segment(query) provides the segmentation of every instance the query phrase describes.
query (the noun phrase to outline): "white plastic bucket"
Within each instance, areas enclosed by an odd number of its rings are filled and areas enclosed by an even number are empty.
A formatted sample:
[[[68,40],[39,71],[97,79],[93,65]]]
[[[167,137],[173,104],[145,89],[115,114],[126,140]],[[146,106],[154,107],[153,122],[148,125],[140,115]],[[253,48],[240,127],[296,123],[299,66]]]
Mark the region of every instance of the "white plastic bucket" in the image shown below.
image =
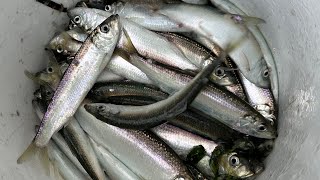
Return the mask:
[[[252,16],[263,18],[267,23],[260,26],[274,54],[279,73],[280,86],[279,111],[279,136],[276,142],[275,149],[266,162],[266,169],[258,179],[320,179],[320,130],[320,122],[317,115],[320,103],[316,99],[320,94],[318,90],[320,85],[320,75],[317,71],[320,64],[320,23],[319,25],[320,15],[319,11],[320,5],[318,0],[299,1],[281,0],[270,0],[266,1],[256,0],[245,1],[233,0],[239,7]],[[31,101],[35,87],[33,83],[24,76],[23,70],[37,71],[45,66],[48,58],[43,49],[48,41],[58,29],[56,25],[67,23],[65,14],[50,9],[32,0],[13,0],[2,2],[0,9],[1,13],[0,20],[0,80],[1,84],[0,103],[0,179],[47,179],[42,170],[40,164],[35,161],[21,165],[16,165],[16,159],[31,141],[34,135],[34,126],[39,122],[31,107]],[[73,4],[77,1],[63,0],[64,5]]]

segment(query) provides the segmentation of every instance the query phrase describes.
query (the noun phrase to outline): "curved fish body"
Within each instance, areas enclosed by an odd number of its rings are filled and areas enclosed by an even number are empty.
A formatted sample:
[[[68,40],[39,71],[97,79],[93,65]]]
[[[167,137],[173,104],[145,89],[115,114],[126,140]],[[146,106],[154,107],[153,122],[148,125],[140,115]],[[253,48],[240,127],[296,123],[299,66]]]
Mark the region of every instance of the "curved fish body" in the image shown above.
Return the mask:
[[[242,81],[243,85],[243,87],[245,90],[248,101],[255,109],[261,113],[264,117],[272,122],[276,123],[276,109],[274,99],[272,93],[270,89],[261,88],[256,86],[249,81],[240,73],[240,77]]]
[[[79,42],[83,42],[87,39],[88,35],[88,34],[83,31],[79,28],[76,28],[66,31],[73,39],[79,41]]]
[[[98,27],[88,38],[83,44],[72,62],[65,73],[54,95],[42,120],[38,131],[33,142],[38,147],[44,147],[49,141],[53,134],[63,127],[73,115],[87,94],[94,84],[99,75],[108,63],[110,59],[119,37],[120,31],[119,16],[111,16]],[[106,31],[108,27],[109,31]]]
[[[206,151],[206,155],[210,156],[213,151],[218,145],[213,141],[194,134],[174,126],[166,124],[162,124],[164,125],[161,125],[151,129],[152,132],[154,133],[173,149],[183,160],[186,160],[188,155],[192,149],[196,146],[202,145]]]
[[[85,105],[86,110],[91,113],[96,117],[101,120],[109,124],[124,128],[138,129],[143,130],[151,128],[156,126],[164,122],[168,119],[170,119],[183,112],[187,109],[187,107],[206,84],[208,81],[207,76],[214,70],[215,64],[209,59],[207,63],[204,67],[188,84],[177,92],[165,99],[157,102],[153,104],[142,106],[128,106],[109,104],[98,103],[90,104]],[[136,58],[140,59],[141,57],[132,55],[132,58]]]
[[[51,142],[49,142],[48,145],[48,153],[50,161],[53,162],[54,166],[58,171],[60,175],[61,175],[63,179],[74,180],[88,180],[88,178],[83,174],[81,172],[68,158],[58,147],[55,143]]]
[[[85,110],[82,105],[78,110],[75,115],[81,126],[88,134],[94,140],[108,150],[123,163],[130,167],[133,172],[144,179],[155,179],[172,180],[177,178],[192,179],[187,169],[183,163],[179,158],[164,142],[157,138],[154,134],[144,131],[121,129],[111,125],[104,123],[97,119]]]
[[[104,172],[101,167],[97,157],[93,148],[86,134],[81,127],[75,118],[71,117],[71,119],[67,126],[63,129],[64,134],[66,139],[70,146],[70,147],[75,153],[80,162],[86,170],[93,180],[103,180],[107,179]]]
[[[252,25],[254,26],[248,26],[248,28],[254,36],[259,44],[264,58],[268,66],[270,75],[271,84],[271,88],[276,102],[278,102],[278,96],[279,82],[277,74],[278,74],[277,67],[276,67],[274,58],[270,48],[265,38],[262,33],[258,27],[259,26]],[[234,14],[238,14],[243,16],[247,16],[247,14],[234,4],[231,2],[227,0],[210,0],[212,4],[219,8],[221,10],[226,13]]]
[[[121,22],[123,27],[126,31],[131,40],[132,43],[137,50],[139,54],[147,58],[150,58],[167,65],[179,68],[183,70],[197,70],[197,67],[191,63],[189,59],[185,57],[181,51],[173,44],[169,42],[166,38],[139,25],[131,21],[121,17]],[[111,15],[111,13],[106,12],[99,10],[95,10],[87,8],[79,8],[81,7],[69,10],[68,14],[71,19],[80,18],[79,22],[77,25],[87,32],[91,32],[97,25]],[[123,34],[117,46],[126,47],[129,42]],[[125,49],[125,51],[131,52],[131,49]]]
[[[274,126],[259,113],[247,103],[231,93],[225,90],[223,90],[215,86],[209,85],[202,90],[191,104],[191,107],[196,109],[210,117],[216,119],[233,129],[243,133],[257,137],[271,139],[276,137],[276,131]],[[184,86],[191,80],[190,76],[180,74],[173,71],[154,64],[152,64],[146,61],[135,59],[130,62],[147,74],[150,79],[162,90],[170,94],[180,89]]]
[[[186,3],[193,4],[203,5],[208,4],[208,0],[181,0]]]
[[[167,16],[173,20],[183,24],[183,26],[187,27],[194,32],[203,36],[215,43],[224,50],[228,50],[230,56],[235,62],[238,67],[248,80],[260,87],[270,87],[269,77],[265,73],[268,69],[266,64],[262,57],[262,53],[258,43],[250,31],[242,24],[237,22],[230,16],[222,14],[213,8],[202,6],[186,4],[169,4],[161,7],[157,12]]]
[[[166,99],[168,96],[168,94],[163,92],[156,88],[142,84],[133,82],[117,82],[115,83],[109,83],[98,85],[91,90],[90,93],[94,98],[95,99],[99,101],[108,100],[108,98],[113,97],[122,97],[126,96],[133,97],[141,97],[150,98],[155,100],[158,101]]]
[[[111,179],[120,180],[138,180],[143,179],[139,177],[134,173],[133,173],[131,169],[130,169],[118,159],[114,156],[106,149],[97,143],[91,138],[90,137],[90,141],[98,157],[101,164],[106,172],[106,173]]]

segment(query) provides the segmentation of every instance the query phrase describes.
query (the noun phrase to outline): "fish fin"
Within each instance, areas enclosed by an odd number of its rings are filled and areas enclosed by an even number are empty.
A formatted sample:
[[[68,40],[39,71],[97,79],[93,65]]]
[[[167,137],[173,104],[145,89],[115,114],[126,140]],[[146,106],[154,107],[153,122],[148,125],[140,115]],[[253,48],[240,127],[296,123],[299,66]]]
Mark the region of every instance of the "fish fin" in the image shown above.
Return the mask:
[[[48,152],[48,148],[46,147],[42,148],[41,148],[39,152],[39,159],[41,164],[45,171],[46,175],[51,176],[52,168],[52,163],[49,158]]]
[[[257,17],[244,16],[243,18],[246,25],[248,26],[252,26],[261,24],[265,24],[266,22],[265,20]]]
[[[133,54],[139,54],[132,41],[126,29],[125,28],[121,29],[123,30],[124,35],[126,38],[128,42],[127,46],[128,44],[128,53]]]
[[[30,72],[26,70],[25,69],[24,73],[26,76],[27,77],[36,83],[42,85],[48,85],[48,83],[42,80],[36,76],[36,74]]]
[[[31,160],[36,154],[38,154],[40,149],[35,145],[34,140],[33,140],[27,148],[20,156],[17,160],[17,164],[21,164]]]

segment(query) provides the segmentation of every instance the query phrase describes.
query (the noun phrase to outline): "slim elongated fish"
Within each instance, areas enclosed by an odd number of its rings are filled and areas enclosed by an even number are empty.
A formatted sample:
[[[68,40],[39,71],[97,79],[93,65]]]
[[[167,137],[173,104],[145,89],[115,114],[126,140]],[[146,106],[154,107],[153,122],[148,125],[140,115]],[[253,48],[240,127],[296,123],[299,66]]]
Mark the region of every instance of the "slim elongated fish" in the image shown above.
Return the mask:
[[[234,22],[233,18],[228,18],[223,14],[212,8],[204,6],[185,4],[171,4],[162,6],[157,12],[167,16],[189,28],[196,33],[201,35],[220,46],[223,50],[227,50],[231,44],[236,44],[228,54],[235,62],[238,67],[248,80],[260,87],[269,87],[270,85],[269,78],[267,73],[268,69],[266,64],[262,57],[262,53],[256,40],[249,30],[244,25]]]
[[[49,105],[47,110],[41,122],[39,130],[32,143],[32,146],[42,147],[46,146],[53,134],[63,127],[74,113],[93,85],[98,77],[109,61],[118,39],[120,30],[119,17],[115,15],[104,21],[88,38],[81,47],[75,58],[69,66],[54,95],[53,99]]]
[[[275,102],[278,102],[278,94],[279,82],[277,74],[278,74],[277,67],[276,67],[274,58],[270,48],[265,38],[260,30],[256,24],[252,25],[248,25],[248,28],[255,37],[260,46],[264,59],[267,63],[270,75],[271,85],[271,89],[273,93],[275,100]],[[219,8],[221,10],[226,13],[232,14],[236,14],[247,17],[248,14],[243,11],[233,3],[231,1],[225,0],[210,0],[212,4]]]
[[[71,117],[71,119],[67,126],[63,129],[64,134],[66,139],[70,146],[70,147],[75,153],[80,162],[86,170],[93,180],[104,180],[107,178],[104,173],[93,148],[86,133],[83,130],[75,118]]]
[[[105,122],[119,127],[137,129],[142,129],[142,130],[150,128],[160,124],[173,117],[185,111],[187,107],[201,90],[204,85],[208,82],[207,76],[212,72],[216,65],[212,60],[207,60],[204,65],[204,67],[186,86],[166,99],[155,103],[150,105],[140,106],[125,106],[109,104],[98,103],[94,104],[89,104],[85,105],[86,110],[91,113],[96,117],[101,120]],[[132,58],[141,58],[136,55],[132,55]]]
[[[134,173],[133,173],[131,169],[124,164],[117,158],[114,156],[106,149],[97,143],[91,138],[90,137],[90,141],[98,157],[101,164],[108,175],[111,179],[122,180],[138,180],[142,179]]]
[[[149,179],[170,180],[182,178],[188,180],[192,179],[187,169],[183,163],[179,158],[164,142],[160,140],[152,133],[144,131],[121,129],[111,125],[104,123],[97,119],[85,110],[82,105],[78,110],[75,115],[81,126],[88,134],[92,138],[98,143],[108,150],[116,157],[130,168],[137,175],[145,179]]]
[[[257,137],[271,139],[276,137],[276,130],[274,126],[259,113],[244,101],[227,91],[211,85],[206,87],[200,92],[191,105],[192,107],[209,116],[220,121],[222,123],[240,132]],[[134,59],[130,62],[132,63],[148,75],[148,77],[154,81],[156,85],[160,87],[160,89],[168,93],[172,93],[186,85],[191,79],[190,76],[183,75],[148,62],[136,59]]]
[[[161,63],[165,64],[185,70],[197,70],[197,67],[191,63],[189,59],[185,57],[181,51],[173,44],[169,42],[166,38],[141,26],[129,20],[122,18],[121,21],[123,27],[127,32],[132,42],[140,55],[153,59]],[[100,10],[84,8],[76,8],[69,10],[68,14],[70,18],[74,20],[79,27],[81,27],[84,31],[89,32],[93,29],[102,21],[111,15],[111,13],[105,12]],[[119,44],[122,44],[122,46],[126,47],[126,45],[129,41],[122,34]]]

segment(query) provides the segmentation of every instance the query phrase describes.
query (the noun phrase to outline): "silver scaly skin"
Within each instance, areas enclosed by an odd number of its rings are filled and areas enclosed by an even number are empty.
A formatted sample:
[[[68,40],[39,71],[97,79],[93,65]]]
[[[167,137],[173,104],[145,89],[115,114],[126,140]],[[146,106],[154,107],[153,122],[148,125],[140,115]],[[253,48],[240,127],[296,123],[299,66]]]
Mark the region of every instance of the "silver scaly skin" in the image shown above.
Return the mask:
[[[216,119],[233,129],[246,134],[257,137],[269,139],[275,138],[277,133],[275,127],[259,113],[248,104],[236,96],[229,92],[221,89],[215,86],[209,85],[202,90],[191,104],[192,107],[211,117]],[[180,89],[184,86],[191,80],[190,76],[180,74],[170,70],[143,60],[134,59],[130,62],[146,73],[151,80],[162,90],[170,94]]]
[[[162,6],[157,12],[167,16],[189,28],[196,33],[201,35],[220,46],[223,50],[227,50],[229,55],[235,62],[237,66],[245,76],[249,80],[260,87],[270,87],[269,77],[265,73],[268,69],[266,64],[262,57],[262,53],[256,40],[247,27],[242,24],[236,22],[228,16],[219,12],[213,8],[198,5],[182,4],[170,4]]]
[[[185,70],[197,70],[198,68],[190,62],[190,61],[175,45],[170,42],[164,37],[141,26],[131,21],[121,17],[121,21],[123,28],[128,34],[133,44],[137,50],[139,54],[147,58],[151,58],[161,63],[165,64]],[[112,14],[110,13],[99,10],[86,8],[81,8],[80,7],[69,10],[68,14],[70,18],[78,21],[78,26],[84,30],[84,31],[89,32],[99,23]],[[122,33],[120,40],[117,47],[122,48],[126,51],[131,52],[131,49],[126,49],[128,45],[129,41]]]
[[[39,147],[44,147],[49,141],[52,135],[64,126],[75,112],[78,107],[94,84],[96,80],[109,61],[118,40],[121,28],[119,22],[119,17],[115,15],[109,18],[90,34],[87,40],[83,44],[65,73],[41,122],[39,130],[34,140],[35,145]]]
[[[130,168],[136,174],[144,179],[152,179],[156,178],[160,180],[172,180],[180,178],[184,178],[186,180],[192,180],[191,176],[188,171],[187,168],[175,153],[162,141],[153,134],[146,131],[142,131],[123,129],[104,123],[97,119],[85,110],[82,105],[78,110],[75,115],[81,126],[88,134],[93,139],[111,152],[116,157]]]

